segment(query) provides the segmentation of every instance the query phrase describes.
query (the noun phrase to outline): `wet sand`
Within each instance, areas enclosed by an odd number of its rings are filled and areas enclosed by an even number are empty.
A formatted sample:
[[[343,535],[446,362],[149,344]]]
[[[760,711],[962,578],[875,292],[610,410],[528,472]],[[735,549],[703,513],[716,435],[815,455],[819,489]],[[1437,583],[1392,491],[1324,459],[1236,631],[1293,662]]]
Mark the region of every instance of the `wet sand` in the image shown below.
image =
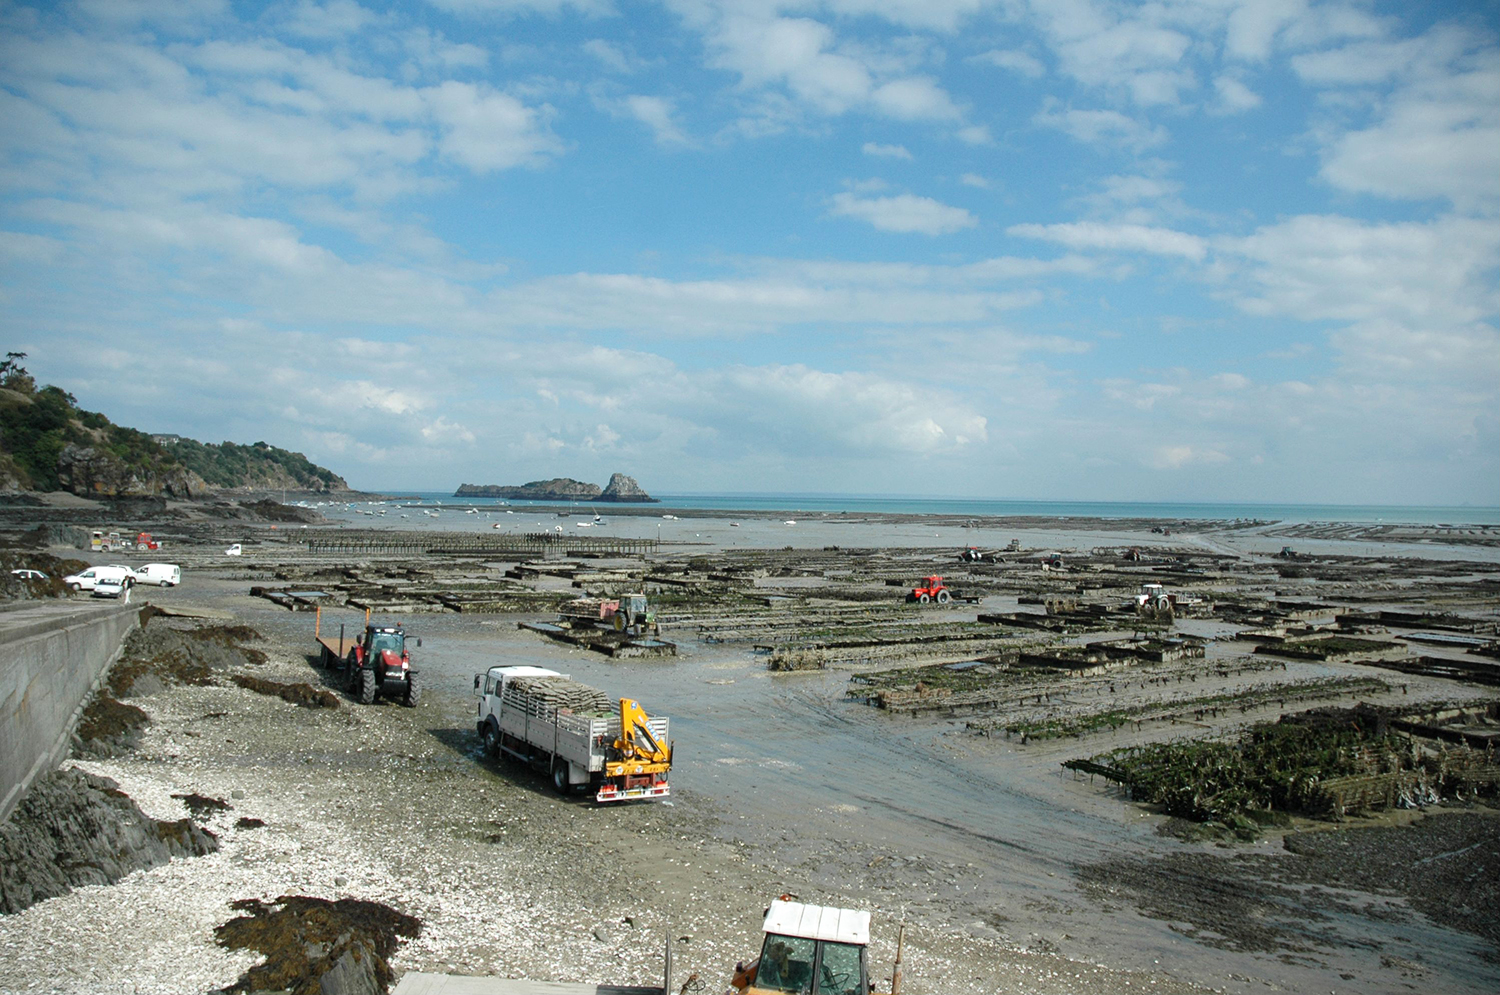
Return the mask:
[[[1165,820],[1061,769],[1062,760],[1174,730],[1121,731],[1099,741],[1021,744],[964,733],[962,718],[894,716],[847,699],[848,668],[775,675],[744,645],[702,641],[692,629],[666,630],[682,649],[676,660],[619,662],[517,630],[518,615],[413,615],[427,691],[419,709],[352,705],[320,714],[234,688],[173,688],[138,702],[156,721],[138,757],[84,765],[115,778],[156,817],[182,817],[172,793],[244,794],[223,818],[221,854],[135,875],[115,888],[89,888],[1,922],[0,990],[89,991],[129,977],[144,990],[178,991],[233,981],[245,956],[212,951],[209,938],[233,899],[293,893],[378,899],[425,920],[424,936],[396,954],[394,968],[568,980],[652,982],[663,935],[688,936],[677,961],[719,987],[735,961],[754,954],[760,909],[780,892],[875,911],[873,966],[887,977],[898,923],[907,925],[906,991],[1334,991],[1485,990],[1500,986],[1492,941],[1430,918],[1411,896],[1361,880],[1336,886],[1351,896],[1335,907],[1298,897],[1331,882],[1279,871],[1294,859],[1278,834],[1251,845],[1187,844],[1157,832]],[[545,665],[671,716],[678,749],[672,804],[605,807],[553,796],[536,775],[480,759],[470,723],[472,674],[496,662]],[[732,530],[723,519],[661,521],[672,555],[751,548],[889,547],[915,557],[923,547],[1022,544],[1078,549],[1165,541],[1130,530],[983,530],[918,522],[810,523],[740,517]],[[230,564],[207,549],[181,555],[189,581],[150,599],[229,612],[268,636],[267,679],[322,681],[309,659],[312,619],[247,595],[289,545],[274,542],[263,558]],[[1266,943],[1222,942],[1226,921],[1267,919],[1268,908],[1294,920],[1304,908],[1327,918],[1315,931],[1268,927]],[[1245,902],[1227,920],[1187,914],[1235,881],[1275,882],[1275,901]],[[61,978],[38,977],[35,959],[62,933],[78,948],[77,969]],[[1493,812],[1478,807],[1464,829],[1482,848],[1495,842]],[[123,916],[140,942],[127,946],[88,931]],[[647,538],[658,521],[619,515],[609,527]],[[1422,550],[1420,555],[1486,562],[1486,550]],[[1249,556],[1259,551],[1215,532],[1207,541]],[[265,820],[262,830],[232,829],[244,814]],[[1381,543],[1381,556],[1417,554]],[[196,963],[190,984],[175,964]]]

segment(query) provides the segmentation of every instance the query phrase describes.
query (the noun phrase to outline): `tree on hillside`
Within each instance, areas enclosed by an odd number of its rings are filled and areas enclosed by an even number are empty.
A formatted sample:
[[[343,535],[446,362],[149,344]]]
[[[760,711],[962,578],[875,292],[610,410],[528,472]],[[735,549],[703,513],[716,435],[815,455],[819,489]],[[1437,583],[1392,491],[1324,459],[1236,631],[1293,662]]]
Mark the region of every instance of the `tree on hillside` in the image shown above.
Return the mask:
[[[24,394],[31,394],[35,392],[35,380],[19,362],[27,357],[27,353],[10,351],[6,353],[6,358],[0,362],[0,386]]]

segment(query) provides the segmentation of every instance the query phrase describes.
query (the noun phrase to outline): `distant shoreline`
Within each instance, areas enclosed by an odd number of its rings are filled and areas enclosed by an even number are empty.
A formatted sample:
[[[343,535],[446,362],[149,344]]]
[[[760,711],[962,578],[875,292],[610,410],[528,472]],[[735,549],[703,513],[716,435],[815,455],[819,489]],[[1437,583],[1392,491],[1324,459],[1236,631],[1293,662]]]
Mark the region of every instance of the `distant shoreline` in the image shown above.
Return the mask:
[[[1325,505],[1194,502],[1111,502],[994,500],[962,498],[910,498],[828,494],[659,494],[651,505],[592,500],[533,500],[456,497],[450,492],[408,491],[396,500],[487,508],[504,506],[542,511],[586,510],[619,515],[657,515],[690,511],[696,516],[714,518],[771,514],[787,517],[896,516],[907,521],[918,518],[960,519],[1034,519],[1156,523],[1195,522],[1293,523],[1411,525],[1500,529],[1500,507]]]

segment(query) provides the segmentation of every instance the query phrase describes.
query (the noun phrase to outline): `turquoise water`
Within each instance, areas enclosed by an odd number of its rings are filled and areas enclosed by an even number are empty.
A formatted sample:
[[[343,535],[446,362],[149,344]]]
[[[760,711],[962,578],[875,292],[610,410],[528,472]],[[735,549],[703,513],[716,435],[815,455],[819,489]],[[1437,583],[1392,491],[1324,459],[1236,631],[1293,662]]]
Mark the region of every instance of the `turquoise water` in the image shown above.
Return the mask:
[[[996,516],[1186,519],[1256,519],[1264,521],[1307,522],[1311,521],[1467,525],[1500,525],[1500,507],[1477,507],[1188,503],[987,500],[956,498],[777,493],[677,494],[663,493],[656,508],[680,510],[879,513]],[[499,501],[492,499],[457,499],[449,492],[395,492],[445,504],[529,506],[556,502]],[[605,509],[616,506],[609,503],[578,502],[579,506]]]

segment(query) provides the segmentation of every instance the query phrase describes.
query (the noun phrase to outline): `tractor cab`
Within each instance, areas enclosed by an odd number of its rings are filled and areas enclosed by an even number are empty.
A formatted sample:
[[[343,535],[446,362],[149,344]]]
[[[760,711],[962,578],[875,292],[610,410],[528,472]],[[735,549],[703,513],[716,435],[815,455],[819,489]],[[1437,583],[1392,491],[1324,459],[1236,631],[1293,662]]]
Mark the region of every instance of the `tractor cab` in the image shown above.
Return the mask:
[[[368,625],[364,640],[364,654],[376,662],[400,668],[403,660],[409,661],[406,646],[406,635],[402,626],[398,625],[391,626]]]
[[[866,952],[869,939],[869,912],[811,905],[779,898],[767,909],[763,927],[765,934],[760,957],[748,965],[738,965],[732,984],[743,995],[866,995],[870,992]]]

